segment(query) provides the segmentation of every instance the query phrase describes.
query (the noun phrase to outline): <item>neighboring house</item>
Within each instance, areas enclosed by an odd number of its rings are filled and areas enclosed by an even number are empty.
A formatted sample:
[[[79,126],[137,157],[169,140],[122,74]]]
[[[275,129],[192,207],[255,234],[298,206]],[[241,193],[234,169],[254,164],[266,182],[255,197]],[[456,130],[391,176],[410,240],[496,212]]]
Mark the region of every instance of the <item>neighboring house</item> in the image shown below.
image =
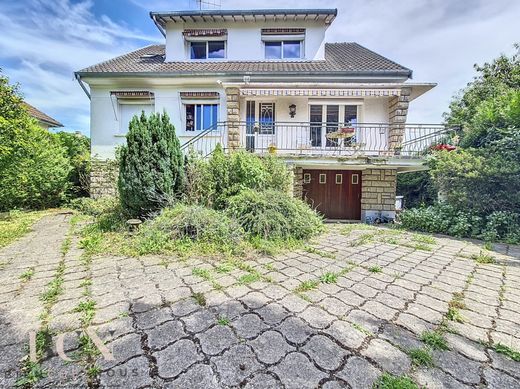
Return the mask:
[[[243,148],[258,154],[273,153],[286,160],[295,173],[294,195],[305,198],[329,218],[361,220],[380,215],[395,217],[396,176],[398,172],[422,169],[422,152],[433,142],[445,135],[443,126],[405,124],[410,102],[435,86],[435,83],[409,83],[413,71],[356,43],[324,43],[324,35],[338,13],[335,9],[262,10],[150,12],[151,18],[165,38],[165,44],[149,46],[76,72],[76,77],[91,100],[91,129],[93,165],[92,196],[113,192],[113,182],[101,161],[113,159],[116,146],[124,142],[131,116],[143,112],[168,112],[185,150],[192,148],[207,156],[219,142],[227,151]],[[91,87],[89,92],[83,81]]]
[[[23,106],[24,105],[29,115],[35,119],[36,119],[41,128],[47,129],[52,128],[63,127],[63,124],[54,119],[26,102],[23,102]]]

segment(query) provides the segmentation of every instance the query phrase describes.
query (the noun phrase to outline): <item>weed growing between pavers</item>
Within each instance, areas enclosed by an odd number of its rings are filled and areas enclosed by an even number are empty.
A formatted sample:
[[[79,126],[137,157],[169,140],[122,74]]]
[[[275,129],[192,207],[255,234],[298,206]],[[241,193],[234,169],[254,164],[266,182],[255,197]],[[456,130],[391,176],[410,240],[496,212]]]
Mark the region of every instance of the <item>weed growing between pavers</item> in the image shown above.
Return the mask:
[[[195,292],[197,293],[193,293],[192,297],[193,297],[197,304],[203,307],[207,305],[207,302],[205,297],[203,293],[199,292]]]
[[[22,281],[23,282],[27,282],[31,279],[34,274],[35,269],[34,268],[33,266],[22,273],[19,277]]]
[[[306,246],[304,249],[307,253],[314,254],[324,258],[336,259],[336,255],[327,251],[321,250],[315,248],[310,246]]]
[[[307,280],[302,282],[301,282],[295,290],[295,292],[300,293],[308,291],[315,289],[319,286],[319,280]]]
[[[339,274],[334,272],[326,272],[320,277],[320,281],[323,283],[330,284],[336,283],[339,276]]]
[[[417,385],[412,379],[405,375],[401,376],[395,376],[387,372],[384,372],[373,385],[373,389],[418,389]]]
[[[357,323],[352,322],[351,325],[353,328],[363,333],[368,336],[372,336],[374,335],[372,332],[361,325]]]
[[[433,349],[442,351],[449,350],[448,344],[446,339],[442,331],[437,330],[435,331],[424,331],[421,335],[420,339],[427,345]]]
[[[482,251],[477,255],[475,254],[470,257],[472,259],[478,263],[483,264],[494,264],[496,263],[496,259],[491,255]]]
[[[432,353],[430,349],[426,347],[421,348],[416,348],[407,350],[407,354],[408,354],[413,364],[416,366],[432,367],[434,366]]]
[[[375,265],[368,268],[368,270],[369,272],[374,273],[380,273],[382,272],[382,268],[378,265]]]
[[[517,362],[520,362],[520,352],[515,350],[510,347],[500,343],[497,344],[493,346],[493,348],[496,352],[504,355]]]
[[[224,326],[228,326],[230,322],[229,318],[223,315],[222,315],[218,317],[217,322],[220,325]]]

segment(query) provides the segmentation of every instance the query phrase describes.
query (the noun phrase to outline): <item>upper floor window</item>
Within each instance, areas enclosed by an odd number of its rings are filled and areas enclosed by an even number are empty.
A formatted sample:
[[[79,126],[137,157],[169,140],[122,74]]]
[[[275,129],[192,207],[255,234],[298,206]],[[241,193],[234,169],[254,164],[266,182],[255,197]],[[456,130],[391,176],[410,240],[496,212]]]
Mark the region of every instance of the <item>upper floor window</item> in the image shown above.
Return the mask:
[[[194,41],[190,42],[190,59],[221,59],[225,58],[225,41],[211,41]]]
[[[302,41],[288,40],[281,41],[265,41],[265,59],[300,59],[302,52],[301,48],[302,44]]]

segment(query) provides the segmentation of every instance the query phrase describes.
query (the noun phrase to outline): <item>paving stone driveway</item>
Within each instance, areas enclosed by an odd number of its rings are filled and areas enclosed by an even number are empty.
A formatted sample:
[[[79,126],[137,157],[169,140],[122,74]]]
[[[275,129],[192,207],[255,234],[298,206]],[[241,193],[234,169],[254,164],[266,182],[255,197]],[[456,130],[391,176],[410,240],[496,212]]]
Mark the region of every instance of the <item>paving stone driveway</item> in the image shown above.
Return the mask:
[[[518,248],[503,246],[494,255],[500,262],[496,264],[480,264],[469,257],[482,249],[475,243],[439,237],[425,245],[415,234],[360,230],[344,235],[334,226],[307,249],[274,257],[259,257],[234,266],[200,258],[182,262],[160,257],[133,258],[97,257],[85,264],[74,236],[66,255],[62,249],[69,226],[69,215],[52,215],[34,225],[34,231],[0,252],[0,374],[2,387],[13,387],[22,356],[27,355],[28,332],[38,330],[44,305],[40,297],[61,267],[63,287],[56,301],[50,305],[50,325],[55,335],[65,333],[64,350],[71,356],[79,346],[77,332],[82,326],[82,314],[75,309],[79,302],[89,298],[95,301],[95,314],[91,324],[113,353],[116,361],[97,360],[101,371],[94,380],[88,381],[84,364],[64,363],[52,350],[42,364],[49,374],[33,387],[196,388],[244,387],[249,388],[369,388],[382,373],[406,374],[419,384],[431,388],[516,388],[520,387],[520,365],[489,347],[499,342],[520,351],[520,265]],[[445,334],[450,350],[433,352],[433,367],[415,367],[408,354],[409,350],[425,347],[419,337],[424,331],[437,329],[446,322],[452,331]],[[462,322],[447,320],[449,304],[456,297]],[[19,276],[31,268],[34,274],[28,279]]]

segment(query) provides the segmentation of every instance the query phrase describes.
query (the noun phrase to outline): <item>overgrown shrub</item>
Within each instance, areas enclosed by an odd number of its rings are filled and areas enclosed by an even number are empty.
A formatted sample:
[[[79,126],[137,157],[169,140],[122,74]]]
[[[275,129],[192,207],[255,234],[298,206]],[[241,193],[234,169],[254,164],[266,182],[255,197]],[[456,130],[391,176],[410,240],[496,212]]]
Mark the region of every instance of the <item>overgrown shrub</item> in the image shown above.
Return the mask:
[[[238,223],[222,212],[200,206],[191,206],[179,204],[172,208],[165,208],[155,219],[145,222],[139,231],[136,241],[139,253],[147,253],[160,252],[165,249],[177,246],[184,241],[206,244],[212,247],[217,251],[234,251],[241,242],[244,236],[244,231]]]
[[[174,200],[180,195],[184,181],[184,160],[181,153],[179,141],[175,133],[175,127],[171,124],[167,114],[152,113],[149,117],[143,111],[140,117],[134,116],[129,125],[129,131],[127,137],[127,144],[121,147],[119,155],[120,164],[118,186],[121,203],[124,209],[132,216],[147,216],[157,211]]]
[[[321,218],[304,202],[279,191],[269,190],[259,192],[249,189],[245,189],[238,194],[229,198],[226,213],[238,221],[241,226],[253,237],[259,237],[267,239],[306,239],[322,231],[323,226]]]
[[[68,179],[70,184],[68,195],[71,198],[75,198],[89,195],[89,185],[90,181],[89,177],[91,168],[90,157],[90,139],[82,134],[66,132],[61,131],[55,134],[61,144],[65,148],[71,167]]]
[[[225,154],[220,146],[217,146],[210,159],[206,161],[199,158],[191,153],[186,164],[187,180],[185,195],[186,200],[191,203],[207,205],[219,209],[224,209],[228,198],[237,194],[245,189],[264,190],[277,190],[285,193],[289,190],[291,182],[291,175],[285,164],[274,156],[262,157],[243,151]]]
[[[520,242],[520,215],[513,213],[495,212],[486,217],[466,211],[458,210],[452,206],[440,203],[432,206],[422,207],[405,210],[401,213],[400,218],[402,227],[409,229],[433,233],[440,233],[460,237],[469,237],[481,239],[488,241],[506,241],[512,243]]]
[[[81,198],[75,199],[69,202],[70,207],[86,215],[91,216],[94,218],[96,226],[100,231],[104,232],[122,230],[124,229],[127,218],[128,215],[124,212],[118,199],[114,197],[106,196],[98,199],[86,198]]]

